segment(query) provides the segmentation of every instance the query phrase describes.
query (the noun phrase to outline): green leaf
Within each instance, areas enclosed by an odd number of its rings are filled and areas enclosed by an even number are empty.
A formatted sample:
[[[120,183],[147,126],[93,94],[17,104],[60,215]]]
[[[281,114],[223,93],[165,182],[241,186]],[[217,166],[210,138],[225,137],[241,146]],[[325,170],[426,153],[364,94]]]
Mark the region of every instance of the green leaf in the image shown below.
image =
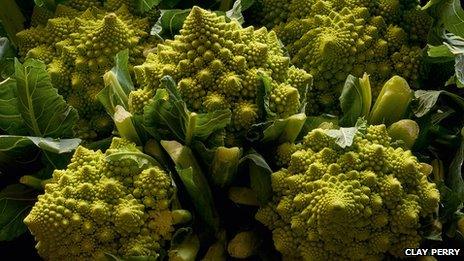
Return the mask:
[[[225,128],[230,123],[231,115],[230,110],[222,110],[199,114],[189,111],[185,102],[181,99],[180,94],[177,89],[177,86],[172,77],[168,76],[161,78],[161,89],[158,89],[153,100],[144,108],[144,124],[147,130],[156,138],[156,136],[165,134],[164,139],[174,139],[183,141],[187,146],[195,139],[205,140],[217,131]]]
[[[443,44],[438,46],[428,46],[428,57],[435,58],[435,62],[446,62],[450,59],[455,61],[454,71],[455,75],[450,78],[447,82],[446,85],[454,84],[461,88],[464,87],[464,39],[451,33],[442,33],[441,37],[443,41]]]
[[[208,149],[202,142],[194,142],[194,147],[196,154],[202,159],[204,164],[208,167],[211,180],[214,184],[222,188],[226,187],[233,181],[235,177],[238,173],[238,167],[240,158],[242,154],[242,150],[238,147],[227,148],[222,146],[216,147],[212,149]]]
[[[169,10],[160,10],[160,17],[151,30],[151,35],[157,35],[162,36],[160,35],[172,36],[176,35],[182,27],[185,20],[190,12],[190,9],[183,9],[185,10],[177,9],[171,9]]]
[[[357,78],[349,74],[346,80],[340,97],[339,98],[343,116],[340,120],[340,124],[343,126],[354,126],[358,118],[362,117],[366,117],[369,113],[371,107],[372,99],[371,88],[369,78],[367,74],[364,74],[362,78]]]
[[[4,37],[0,37],[0,80],[2,80],[6,79],[12,75],[14,74],[14,59],[16,52],[10,42],[8,38]]]
[[[97,96],[98,100],[102,103],[108,114],[112,117],[115,113],[115,107],[118,105],[122,106],[124,109],[128,110],[128,97],[131,91],[133,91],[135,88],[131,78],[128,65],[129,57],[129,53],[128,49],[126,49],[117,53],[114,60],[115,66],[103,76],[105,87],[99,92]]]
[[[463,88],[464,86],[464,52],[463,54],[457,55],[455,59],[455,77],[456,79],[455,84],[458,86],[456,87]]]
[[[175,233],[171,242],[171,246],[168,253],[169,260],[186,261],[195,261],[198,252],[200,247],[200,243],[199,239],[197,235],[193,233],[192,229],[188,228],[179,228]]]
[[[446,30],[460,36],[464,37],[464,12],[461,5],[459,0],[431,0],[421,9],[427,10],[431,13],[433,17],[437,17],[444,26]]]
[[[1,191],[0,192],[0,241],[10,241],[27,231],[27,228],[23,222],[23,221],[36,200],[36,195],[33,189],[27,187],[19,184],[14,184],[8,186]]]
[[[299,135],[296,140],[301,140],[308,132],[321,126],[321,125],[330,124],[332,129],[333,128],[337,128],[339,123],[339,119],[336,116],[328,114],[323,114],[319,116],[309,116],[307,117],[305,122]]]
[[[144,113],[143,117],[145,126],[150,133],[156,138],[159,135],[167,134],[162,139],[171,139],[173,138],[185,142],[187,133],[188,132],[187,128],[190,121],[189,119],[190,113],[187,108],[185,103],[181,100],[174,80],[170,77],[164,77],[161,81],[161,88],[157,90],[154,98],[144,109]],[[162,132],[158,131],[162,128]]]
[[[141,151],[120,151],[122,152],[113,153],[109,155],[105,156],[106,160],[115,162],[124,160],[136,162],[140,170],[148,168],[154,166],[164,169],[164,165],[163,167],[157,160]]]
[[[413,107],[413,111],[416,117],[421,117],[425,115],[435,106],[442,91],[433,91],[417,90],[414,95],[417,102],[417,106]]]
[[[454,158],[449,167],[449,170],[447,182],[454,193],[455,193],[459,196],[461,203],[464,202],[464,182],[462,176],[462,168],[464,161],[464,127],[461,131],[461,144]]]
[[[442,45],[436,46],[428,45],[428,49],[427,53],[429,57],[450,57],[454,58],[454,56],[449,47],[444,44]]]
[[[229,19],[234,20],[235,20],[241,24],[243,24],[245,20],[242,14],[242,5],[241,0],[236,0],[234,3],[232,8],[226,12],[226,15]]]
[[[458,105],[464,110],[464,98],[452,93],[445,91],[438,91],[434,90],[428,91],[422,90],[418,90],[414,92],[415,100],[415,106],[412,107],[415,116],[419,118],[424,116],[432,110],[438,101],[439,95],[443,94],[449,97]]]
[[[161,2],[159,6],[159,8],[167,9],[171,9],[177,6],[181,0],[161,0]]]
[[[27,129],[19,111],[18,104],[18,100],[16,90],[16,80],[9,78],[4,81],[0,83],[0,129],[4,130],[7,134],[27,135]]]
[[[272,199],[272,190],[271,179],[272,171],[271,169],[265,160],[260,154],[253,150],[250,150],[240,161],[240,166],[248,168],[250,179],[250,185],[252,189],[256,193],[258,200],[261,205],[264,205]]]
[[[189,194],[195,208],[196,212],[210,229],[217,232],[219,228],[219,223],[218,214],[215,208],[212,193],[205,176],[198,163],[192,151],[189,147],[183,145],[176,141],[161,141],[161,144],[174,162],[176,167],[177,172],[188,193]]]
[[[241,2],[241,6],[242,12],[246,10],[252,6],[255,2],[255,0],[242,0]]]
[[[78,117],[77,111],[72,107],[67,105],[62,96],[59,95],[56,89],[52,86],[50,78],[43,63],[33,59],[28,59],[23,65],[17,60],[15,60],[15,77],[17,85],[18,107],[25,124],[31,136],[58,138],[73,137],[73,129]]]
[[[327,135],[335,139],[336,144],[338,145],[342,148],[350,147],[353,143],[354,138],[356,134],[360,131],[362,132],[365,128],[367,124],[367,122],[366,121],[362,119],[358,119],[356,123],[355,127],[343,128],[339,128],[338,130],[330,129],[325,131]]]
[[[53,12],[55,11],[57,5],[60,4],[64,3],[70,0],[34,0],[34,2],[37,6],[44,7]]]
[[[151,10],[154,7],[158,6],[162,1],[163,0],[136,0],[136,8],[138,11],[138,12],[142,14],[146,12]]]
[[[231,119],[231,110],[217,110],[219,111],[207,112],[209,113],[196,114],[198,115],[196,123],[194,127],[193,136],[198,139],[205,140],[212,134],[218,130],[222,130],[230,123]]]
[[[464,161],[464,127],[461,131],[461,142],[460,146],[455,155],[449,167],[447,178],[445,181],[446,187],[444,184],[440,184],[439,188],[442,195],[442,201],[444,205],[444,210],[443,217],[448,218],[454,214],[458,210],[462,208],[464,201],[464,181],[462,177],[462,169]]]
[[[23,165],[28,168],[31,163],[41,161],[41,163],[44,167],[38,174],[37,178],[48,178],[54,169],[59,169],[64,167],[68,164],[71,152],[73,152],[79,145],[81,141],[80,139],[56,139],[35,137],[4,135],[0,135],[0,169],[3,168],[7,169]]]
[[[284,119],[278,119],[272,122],[270,126],[264,129],[263,133],[263,137],[261,141],[264,142],[276,141],[279,143],[283,143],[288,142],[293,143],[297,138],[306,121],[306,116],[304,113],[300,113],[291,116]]]
[[[209,227],[215,230],[217,230],[219,224],[218,223],[217,213],[215,213],[212,199],[212,196],[206,194],[202,185],[194,180],[194,172],[192,167],[184,169],[177,169],[177,172],[188,193],[192,199],[198,215],[202,217],[202,218]]]
[[[0,152],[6,152],[14,150],[23,150],[30,146],[35,146],[41,150],[53,153],[58,154],[68,153],[74,151],[79,145],[81,141],[80,139],[57,139],[37,137],[18,136],[8,135],[0,135]]]
[[[265,72],[259,71],[258,74],[263,84],[258,88],[257,100],[260,111],[264,113],[263,118],[264,120],[274,118],[277,116],[270,108],[270,101],[269,97],[272,89],[272,80]]]

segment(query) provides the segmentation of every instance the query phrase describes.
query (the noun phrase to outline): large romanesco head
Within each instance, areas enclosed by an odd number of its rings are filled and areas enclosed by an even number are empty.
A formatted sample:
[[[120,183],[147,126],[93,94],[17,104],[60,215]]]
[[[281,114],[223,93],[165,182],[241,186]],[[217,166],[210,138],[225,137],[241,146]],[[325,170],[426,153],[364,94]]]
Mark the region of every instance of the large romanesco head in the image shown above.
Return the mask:
[[[257,212],[256,218],[272,230],[275,247],[285,256],[297,260],[379,260],[387,253],[402,257],[404,248],[414,248],[419,246],[421,239],[419,231],[421,218],[428,216],[436,211],[439,201],[439,193],[434,184],[426,179],[431,170],[430,166],[419,162],[409,151],[392,147],[385,125],[368,126],[364,134],[360,133],[356,134],[352,145],[345,148],[339,147],[333,138],[326,134],[328,130],[316,129],[305,136],[303,142],[297,146],[283,145],[278,151],[280,160],[286,167],[272,174],[273,200]],[[294,151],[289,158],[287,153]]]
[[[154,53],[149,54],[146,62],[142,65],[134,68],[137,80],[143,88],[132,93],[130,99],[132,110],[136,112],[141,112],[143,107],[152,96],[160,84],[160,80],[163,76],[170,75],[178,84],[178,89],[190,110],[197,112],[209,112],[222,109],[230,109],[232,113],[232,122],[229,128],[231,132],[239,132],[247,129],[262,118],[264,113],[258,104],[258,92],[263,83],[261,79],[263,74],[270,80],[269,109],[280,117],[287,117],[299,111],[301,95],[312,83],[312,76],[305,72],[290,65],[290,59],[284,54],[279,41],[274,32],[269,32],[264,28],[256,30],[252,27],[242,28],[240,24],[234,20],[228,23],[224,17],[195,6],[186,19],[180,34],[175,36],[174,40],[166,40],[164,44],[159,44]]]
[[[115,137],[110,147],[105,153],[80,147],[76,151],[66,170],[54,170],[52,181],[45,186],[45,194],[38,196],[38,201],[24,221],[38,242],[36,247],[40,256],[47,260],[87,260],[101,258],[105,252],[121,256],[156,256],[166,241],[170,239],[174,229],[174,225],[179,219],[179,210],[171,210],[171,200],[174,196],[175,190],[170,175],[157,165],[155,161],[138,150],[134,143]]]
[[[395,74],[402,76],[412,83],[417,80],[421,50],[424,45],[432,21],[425,11],[420,10],[419,1],[411,0],[371,0],[367,1],[353,0],[294,0],[290,1],[276,0],[262,0],[264,18],[264,22],[269,28],[273,28],[288,50],[293,64],[305,70],[314,76],[314,87],[308,98],[308,112],[314,114],[325,112],[335,113],[339,110],[338,105],[338,99],[346,77],[351,74],[360,78],[366,71],[371,77],[373,88],[373,96],[377,95],[383,83]]]
[[[79,132],[80,138],[92,139],[98,136],[107,136],[112,129],[112,120],[106,113],[96,97],[100,90],[104,88],[103,74],[114,66],[114,55],[122,50],[129,49],[131,65],[141,64],[146,59],[143,55],[144,45],[147,41],[149,25],[147,19],[142,19],[132,15],[124,5],[117,10],[111,13],[95,8],[90,8],[83,12],[67,6],[58,6],[55,18],[48,19],[45,25],[40,25],[17,33],[19,53],[22,58],[35,58],[44,61],[47,65],[53,84],[64,97],[69,104],[78,110],[81,121]],[[76,2],[86,3],[89,1],[71,1]]]

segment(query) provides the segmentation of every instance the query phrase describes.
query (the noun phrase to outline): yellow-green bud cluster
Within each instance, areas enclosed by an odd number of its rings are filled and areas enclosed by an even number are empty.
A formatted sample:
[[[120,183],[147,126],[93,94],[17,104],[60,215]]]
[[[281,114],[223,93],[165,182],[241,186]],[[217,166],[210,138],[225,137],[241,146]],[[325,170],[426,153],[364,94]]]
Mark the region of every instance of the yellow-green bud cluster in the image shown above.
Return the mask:
[[[137,80],[144,90],[151,91],[158,89],[162,76],[171,75],[178,84],[178,89],[182,97],[187,104],[190,110],[198,112],[208,112],[223,109],[230,109],[233,115],[230,130],[236,132],[246,130],[264,114],[259,108],[257,98],[258,91],[262,84],[261,75],[266,76],[271,81],[270,100],[270,109],[280,117],[286,117],[297,112],[300,106],[300,101],[304,93],[297,92],[306,90],[312,85],[312,76],[300,69],[290,66],[290,59],[285,56],[274,32],[269,32],[264,28],[256,30],[252,27],[243,28],[236,21],[226,22],[225,17],[202,9],[198,7],[194,7],[186,19],[179,35],[175,36],[174,40],[167,40],[162,44],[158,45],[155,52],[149,54],[145,63],[134,68]]]
[[[39,196],[38,200],[24,221],[38,242],[36,247],[40,256],[47,260],[93,260],[103,257],[105,252],[121,256],[155,256],[171,237],[174,227],[176,215],[171,210],[171,201],[175,192],[170,175],[158,166],[148,163],[145,155],[140,152],[134,144],[126,140],[115,138],[106,153],[89,150],[83,147],[78,147],[67,169],[54,171],[52,180],[45,186],[45,194]]]
[[[284,144],[277,149],[279,162],[286,167],[272,174],[271,180],[274,196],[271,202],[259,209],[255,217],[272,231],[275,247],[284,257],[296,260],[381,260],[387,253],[399,257],[404,256],[403,248],[417,248],[422,240],[419,234],[420,219],[429,216],[437,210],[440,196],[435,184],[428,181],[427,176],[431,171],[431,167],[418,161],[410,151],[392,147],[385,125],[368,126],[366,133],[357,133],[351,146],[342,148],[337,145],[334,138],[327,135],[327,130],[316,129],[307,134],[301,143],[296,145]]]
[[[425,43],[420,39],[426,39],[432,20],[425,11],[421,10],[417,1],[381,0],[370,0],[366,1],[354,0],[337,1],[333,0],[294,0],[290,1],[274,0],[262,0],[263,7],[264,23],[274,29],[288,50],[293,64],[305,70],[314,76],[314,89],[308,97],[308,103],[312,105],[307,107],[309,113],[317,114],[321,112],[338,113],[338,99],[344,82],[349,73],[360,78],[366,71],[370,76],[373,89],[373,96],[377,95],[384,81],[388,80],[392,75],[397,74],[405,78],[413,84],[417,77],[419,64],[420,49]],[[406,48],[411,51],[406,54],[401,48]],[[402,55],[407,55],[406,61],[402,61]]]
[[[131,65],[141,64],[145,60],[143,53],[148,36],[149,24],[147,19],[138,18],[130,13],[127,7],[123,5],[112,14],[94,7],[99,5],[100,1],[70,1],[67,6],[58,6],[54,18],[48,19],[47,24],[31,28],[18,33],[18,45],[21,58],[34,58],[42,60],[46,63],[54,85],[69,104],[77,109],[83,126],[87,126],[86,130],[78,129],[80,138],[90,139],[108,135],[112,128],[111,119],[107,116],[108,120],[100,120],[101,116],[106,114],[96,97],[104,85],[102,75],[114,65],[114,55],[123,49],[129,49]],[[88,6],[92,7],[83,12],[79,11]],[[101,126],[105,121],[108,126]]]

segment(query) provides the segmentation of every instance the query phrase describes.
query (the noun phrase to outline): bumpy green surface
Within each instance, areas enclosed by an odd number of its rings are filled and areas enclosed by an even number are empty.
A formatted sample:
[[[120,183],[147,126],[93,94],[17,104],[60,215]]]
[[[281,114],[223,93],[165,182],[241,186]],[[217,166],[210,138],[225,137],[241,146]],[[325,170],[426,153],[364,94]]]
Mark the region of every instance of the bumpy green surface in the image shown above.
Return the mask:
[[[156,255],[167,240],[171,238],[174,227],[174,216],[170,209],[172,196],[175,192],[170,176],[162,169],[150,163],[134,144],[122,139],[114,138],[110,148],[104,153],[79,146],[66,170],[55,170],[51,182],[46,185],[45,194],[38,196],[38,201],[24,221],[38,242],[36,247],[40,256],[47,260],[89,260],[103,257],[104,252],[122,256]]]
[[[18,33],[19,54],[23,58],[31,57],[39,59],[45,62],[52,79],[52,83],[64,97],[70,105],[78,110],[81,122],[79,126],[79,137],[86,139],[90,139],[107,136],[112,129],[111,119],[107,114],[95,96],[104,86],[102,75],[114,66],[114,57],[117,52],[129,48],[130,56],[130,63],[134,65],[143,63],[144,59],[143,52],[148,40],[149,23],[146,18],[142,19],[132,15],[124,4],[114,12],[108,12],[92,6],[91,1],[72,1],[66,6],[58,6],[53,18],[43,16],[32,21],[39,25]],[[109,11],[115,9],[117,5],[114,3],[109,7]],[[88,6],[93,7],[81,12]]]
[[[141,112],[143,106],[159,87],[160,79],[166,75],[171,75],[178,84],[178,88],[189,109],[198,112],[207,112],[222,109],[230,109],[232,113],[232,121],[229,132],[239,132],[247,129],[261,118],[263,114],[258,105],[257,96],[259,88],[262,84],[260,74],[266,75],[271,79],[270,102],[269,108],[280,117],[286,117],[297,112],[300,106],[301,93],[312,84],[312,76],[305,72],[290,65],[290,59],[284,55],[278,39],[274,32],[269,32],[264,28],[256,30],[252,27],[242,28],[236,21],[226,22],[225,18],[195,6],[186,19],[180,34],[162,44],[158,45],[155,52],[150,54],[144,64],[134,68],[137,80],[144,88],[132,93],[130,98],[133,111]]]
[[[343,149],[337,145],[333,139],[326,134],[326,130],[316,129],[307,134],[302,143],[295,146],[284,144],[278,150],[279,161],[287,167],[272,174],[273,200],[257,212],[256,218],[272,230],[274,243],[278,251],[291,260],[380,260],[384,254],[389,253],[395,256],[402,256],[404,248],[417,248],[421,240],[418,230],[420,226],[419,219],[433,213],[438,207],[439,193],[434,184],[426,180],[431,168],[426,164],[421,163],[408,151],[392,147],[385,126],[368,126],[365,134],[358,133],[352,146]],[[292,152],[291,156],[286,155]]]
[[[425,46],[425,41],[432,21],[425,11],[421,11],[417,1],[409,0],[370,0],[366,1],[354,0],[294,0],[290,1],[276,0],[262,0],[264,24],[276,31],[288,50],[293,64],[305,70],[314,76],[314,88],[308,100],[311,105],[307,107],[310,113],[318,114],[322,112],[336,113],[338,109],[338,98],[346,78],[350,73],[360,78],[364,72],[370,73],[373,89],[373,96],[377,95],[384,81],[396,74],[405,78],[412,84],[417,80],[421,48]]]

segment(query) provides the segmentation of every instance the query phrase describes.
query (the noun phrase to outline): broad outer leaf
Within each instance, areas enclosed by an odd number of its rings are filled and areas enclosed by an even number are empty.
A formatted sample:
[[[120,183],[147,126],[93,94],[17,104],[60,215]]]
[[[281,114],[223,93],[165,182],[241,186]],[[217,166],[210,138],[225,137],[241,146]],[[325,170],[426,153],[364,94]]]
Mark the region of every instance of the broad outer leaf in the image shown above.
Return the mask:
[[[443,33],[439,36],[443,39],[443,44],[438,46],[428,46],[428,56],[437,59],[441,59],[442,61],[446,61],[449,59],[454,59],[455,63],[455,74],[445,85],[456,84],[459,88],[464,87],[464,39],[451,33]]]
[[[422,90],[418,90],[414,93],[416,104],[413,108],[413,111],[416,117],[422,117],[428,113],[434,107],[437,102],[440,95],[443,94],[451,98],[456,104],[460,106],[463,111],[464,109],[464,98],[452,93],[445,91],[438,91],[434,90],[428,91]]]
[[[58,138],[73,137],[73,128],[78,118],[77,110],[67,105],[62,96],[58,94],[56,89],[52,86],[50,78],[43,63],[33,59],[27,59],[23,66],[18,60],[15,60],[15,76],[17,84],[18,104],[20,113],[31,136]]]
[[[0,151],[23,150],[29,146],[35,146],[45,151],[53,153],[58,154],[68,153],[74,151],[79,145],[81,141],[80,139],[56,139],[37,137],[20,136],[4,135],[0,135]]]
[[[21,135],[27,135],[27,129],[22,118],[18,108],[18,100],[16,92],[16,82],[13,78],[9,78],[4,81],[0,83],[0,128],[8,134]]]
[[[439,97],[442,92],[443,91],[430,91],[418,90],[416,91],[415,92],[415,98],[417,102],[417,107],[416,105],[413,109],[413,113],[414,111],[416,117],[421,117],[428,113],[434,106],[438,100]]]
[[[446,29],[451,32],[464,38],[464,12],[462,8],[459,0],[446,0],[448,1],[443,1],[444,3],[441,10],[441,18],[444,24]]]
[[[28,230],[22,220],[28,215],[30,209],[36,200],[36,196],[33,189],[19,184],[13,184],[3,189],[0,193],[0,241],[9,241],[19,236]]]

